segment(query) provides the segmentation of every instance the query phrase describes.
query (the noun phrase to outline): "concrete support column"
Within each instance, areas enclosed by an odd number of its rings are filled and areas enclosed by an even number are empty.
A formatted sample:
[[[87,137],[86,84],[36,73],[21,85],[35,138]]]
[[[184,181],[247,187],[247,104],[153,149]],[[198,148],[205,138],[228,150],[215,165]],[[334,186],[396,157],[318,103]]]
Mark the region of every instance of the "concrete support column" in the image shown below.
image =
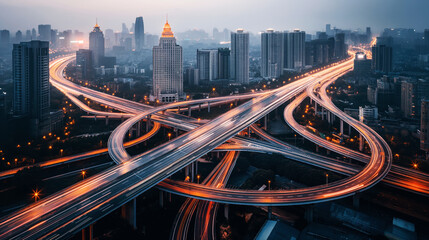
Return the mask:
[[[316,151],[318,154],[319,150],[319,145],[316,145]]]
[[[136,224],[136,198],[125,204],[121,207],[121,217],[127,221],[133,228],[133,229],[137,229]]]
[[[190,164],[191,172],[191,177],[190,175],[191,179],[191,182],[194,182],[195,176],[195,167],[194,162]]]
[[[226,204],[224,206],[224,215],[227,221],[229,220],[229,206],[230,205]]]
[[[272,207],[270,206],[268,206],[268,211],[267,209],[268,213],[268,220],[272,220]]]
[[[151,118],[150,114],[148,117],[147,115],[146,128],[146,132],[149,132]]]
[[[362,135],[360,133],[359,135],[359,151],[361,151],[362,152],[364,148],[364,139]]]
[[[309,205],[305,206],[305,220],[309,223],[313,222],[313,216],[314,206],[312,205]]]
[[[191,116],[191,106],[188,106],[188,116]]]
[[[344,121],[342,120],[340,120],[340,130],[342,136],[344,133]]]
[[[186,166],[185,169],[185,177],[188,177],[189,176],[190,178],[189,173],[189,166]]]
[[[322,106],[321,111],[322,120],[325,120],[324,108]]]
[[[81,232],[82,232],[82,240],[92,240],[93,238],[93,224],[91,224],[91,225],[85,228],[83,228]]]
[[[109,123],[109,119],[107,115],[105,118],[105,125],[107,126]]]
[[[210,102],[206,103],[208,104],[208,113],[210,113]]]
[[[250,138],[251,132],[250,126],[249,125],[248,130],[248,135]]]
[[[315,103],[314,109],[315,107],[315,114],[317,115],[318,114],[317,110],[318,112],[318,107],[317,102],[313,102]]]
[[[350,125],[348,127],[348,133],[351,138],[352,129]]]
[[[330,125],[332,124],[331,121],[331,115],[329,111],[325,112],[327,113],[327,120]]]
[[[238,100],[236,99],[234,103],[235,106],[239,105],[238,104]]]
[[[140,120],[137,124],[137,137],[140,137],[141,133],[141,122]]]

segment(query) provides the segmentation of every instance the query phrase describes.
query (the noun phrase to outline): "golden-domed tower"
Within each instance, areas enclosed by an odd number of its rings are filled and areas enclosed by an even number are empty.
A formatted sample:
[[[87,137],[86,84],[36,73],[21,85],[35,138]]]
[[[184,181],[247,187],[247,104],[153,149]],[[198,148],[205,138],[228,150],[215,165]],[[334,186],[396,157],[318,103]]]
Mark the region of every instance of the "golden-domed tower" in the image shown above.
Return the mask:
[[[162,34],[158,46],[153,46],[153,87],[152,92],[156,99],[160,100],[162,102],[174,102],[183,99],[183,69],[182,46],[177,45],[175,37],[167,20],[164,26]]]

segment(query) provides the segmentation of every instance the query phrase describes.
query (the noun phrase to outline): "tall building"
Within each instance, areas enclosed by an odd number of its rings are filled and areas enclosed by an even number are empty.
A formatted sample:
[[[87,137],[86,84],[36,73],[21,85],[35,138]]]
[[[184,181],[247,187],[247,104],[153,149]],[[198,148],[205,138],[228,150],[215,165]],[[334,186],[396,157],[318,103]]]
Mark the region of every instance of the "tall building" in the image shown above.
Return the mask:
[[[249,84],[249,33],[244,31],[243,29],[239,29],[235,32],[231,32],[231,61],[230,74],[230,78],[234,80],[238,83],[245,84]]]
[[[268,29],[267,32],[261,33],[261,73],[262,77],[271,78],[277,78],[282,74],[283,70],[283,38],[284,34],[281,32],[275,32],[271,29]]]
[[[134,33],[135,37],[135,49],[138,50],[142,50],[144,46],[144,38],[145,40],[144,31],[144,24],[143,17],[137,17],[135,23],[135,29]]]
[[[190,86],[198,86],[199,84],[199,70],[191,67],[186,69],[185,68],[184,79],[188,84]]]
[[[284,68],[291,70],[296,70],[301,68],[305,66],[305,31],[295,30],[291,32],[284,33]]]
[[[92,51],[87,49],[79,49],[76,53],[76,64],[81,70],[81,78],[86,80],[91,79],[93,72],[92,55]]]
[[[218,79],[218,51],[217,49],[211,50],[206,49],[200,50],[198,48],[197,53],[197,67],[199,71],[199,80],[206,81],[212,81]]]
[[[420,149],[426,152],[426,160],[429,160],[429,100],[425,99],[421,101],[421,116],[420,135]]]
[[[387,73],[392,72],[393,59],[392,52],[392,47],[384,45],[378,45],[372,47],[372,69],[378,72],[382,72]]]
[[[21,31],[19,30],[18,30],[15,35],[15,42],[18,43],[22,41],[23,37],[23,35]]]
[[[89,48],[92,52],[92,59],[94,67],[96,67],[100,66],[102,62],[105,55],[105,48],[104,35],[100,28],[100,27],[97,22],[92,32],[90,33],[89,38]]]
[[[159,100],[163,102],[172,102],[180,100],[183,96],[183,66],[182,47],[176,44],[176,39],[167,20],[164,28],[158,46],[153,46],[153,95]]]
[[[371,71],[371,60],[369,60],[364,52],[358,52],[355,54],[354,67],[354,73],[355,73],[359,76],[363,76],[369,74]]]
[[[371,27],[367,27],[366,30],[366,34],[368,44],[370,41],[371,43],[372,37]]]
[[[337,33],[335,36],[335,57],[341,59],[347,57],[347,46],[345,43],[345,34],[343,33]]]
[[[415,80],[409,79],[405,79],[407,80],[402,81],[401,88],[401,110],[406,118],[419,118],[421,113],[421,103],[422,99],[429,99],[429,81],[423,79]]]
[[[230,65],[230,49],[228,48],[219,48],[218,51],[218,79],[229,79]]]
[[[50,131],[50,96],[49,73],[49,42],[43,41],[33,41],[29,42],[23,42],[19,44],[14,44],[12,53],[13,57],[14,100],[13,105],[14,114],[19,116],[28,117],[30,121],[30,134],[35,137],[46,134]]]
[[[39,40],[43,41],[47,41],[50,42],[51,40],[51,25],[47,24],[40,24],[42,25],[38,25]]]

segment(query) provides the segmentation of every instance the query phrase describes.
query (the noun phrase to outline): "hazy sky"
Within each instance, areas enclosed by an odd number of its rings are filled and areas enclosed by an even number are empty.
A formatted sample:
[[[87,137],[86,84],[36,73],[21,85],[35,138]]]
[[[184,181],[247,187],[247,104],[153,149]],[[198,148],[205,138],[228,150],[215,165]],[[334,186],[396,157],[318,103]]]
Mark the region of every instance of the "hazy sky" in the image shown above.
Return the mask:
[[[85,32],[89,32],[94,24],[96,17],[102,29],[111,28],[119,31],[123,22],[129,27],[138,15],[144,17],[146,32],[160,34],[167,14],[173,31],[178,32],[194,28],[203,29],[211,33],[213,27],[235,29],[240,27],[253,32],[257,32],[269,28],[273,28],[277,30],[287,30],[298,28],[311,32],[318,30],[323,30],[326,22],[340,28],[363,29],[367,26],[371,26],[376,33],[387,27],[408,27],[415,28],[419,31],[429,27],[429,0],[257,0],[123,0],[0,0],[0,29],[9,29],[13,31],[29,29],[43,23],[51,24],[55,30],[78,29]]]

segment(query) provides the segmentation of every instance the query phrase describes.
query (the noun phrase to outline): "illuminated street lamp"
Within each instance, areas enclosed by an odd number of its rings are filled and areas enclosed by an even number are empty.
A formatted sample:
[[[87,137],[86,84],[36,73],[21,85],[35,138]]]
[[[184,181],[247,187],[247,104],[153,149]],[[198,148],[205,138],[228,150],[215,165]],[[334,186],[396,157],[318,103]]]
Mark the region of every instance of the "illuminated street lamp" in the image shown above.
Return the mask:
[[[173,134],[169,133],[168,134],[169,142],[171,138],[171,135]]]
[[[213,86],[212,91],[214,95],[216,88],[215,89]]]
[[[418,164],[417,163],[413,163],[412,166],[414,169],[418,169]]]
[[[36,203],[39,198],[40,200],[40,189],[39,191],[36,187],[36,190],[33,190],[32,198],[36,199],[35,200]]]
[[[62,158],[63,154],[63,149],[60,149],[60,155]]]
[[[200,176],[201,175],[197,175],[197,182],[199,185]]]
[[[328,185],[328,180],[329,174],[327,173],[325,174],[326,178],[326,185]]]
[[[83,171],[82,169],[81,174],[83,178],[84,179],[86,175],[86,171],[84,169]]]
[[[271,180],[268,180],[268,190],[270,190]]]

